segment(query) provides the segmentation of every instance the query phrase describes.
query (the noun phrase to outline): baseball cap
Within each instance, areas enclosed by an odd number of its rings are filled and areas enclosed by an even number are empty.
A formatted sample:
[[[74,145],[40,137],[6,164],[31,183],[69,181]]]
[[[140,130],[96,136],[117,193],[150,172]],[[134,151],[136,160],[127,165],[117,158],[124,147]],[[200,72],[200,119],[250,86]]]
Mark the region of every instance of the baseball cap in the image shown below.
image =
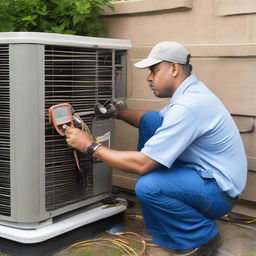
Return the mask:
[[[135,67],[140,68],[147,68],[151,66],[159,63],[163,61],[179,63],[180,64],[187,64],[188,60],[188,56],[189,54],[185,48],[179,43],[175,42],[164,41],[159,43],[153,47],[150,53],[147,58],[140,61],[134,64]]]

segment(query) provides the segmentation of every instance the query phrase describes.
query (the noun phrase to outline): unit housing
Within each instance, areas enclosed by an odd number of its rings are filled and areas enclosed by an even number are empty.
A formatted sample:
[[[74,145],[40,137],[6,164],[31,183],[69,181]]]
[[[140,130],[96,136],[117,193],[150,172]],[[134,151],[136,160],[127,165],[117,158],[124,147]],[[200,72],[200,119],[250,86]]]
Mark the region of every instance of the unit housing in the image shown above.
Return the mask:
[[[111,180],[111,168],[102,162],[93,160],[84,154],[79,154],[81,162],[85,168],[86,182],[85,190],[80,184],[72,149],[67,146],[65,139],[56,132],[48,120],[48,110],[50,106],[65,102],[69,102],[77,113],[83,113],[82,118],[90,128],[94,137],[110,132],[110,147],[113,147],[114,120],[95,114],[95,105],[99,103],[104,105],[116,98],[126,96],[127,49],[131,46],[129,40],[123,40],[28,32],[11,32],[9,33],[0,33],[0,172],[0,224],[12,227],[26,229],[37,229],[44,225],[50,225],[54,222],[54,218],[94,204],[110,196],[112,187]]]

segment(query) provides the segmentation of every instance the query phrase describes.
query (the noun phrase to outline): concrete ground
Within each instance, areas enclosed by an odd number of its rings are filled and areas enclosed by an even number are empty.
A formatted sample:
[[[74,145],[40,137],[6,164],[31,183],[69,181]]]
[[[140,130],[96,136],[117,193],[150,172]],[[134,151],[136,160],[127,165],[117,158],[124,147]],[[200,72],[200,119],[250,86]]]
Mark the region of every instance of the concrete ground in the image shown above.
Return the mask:
[[[210,256],[256,256],[256,224],[240,224],[228,222],[221,220],[216,221],[218,224],[223,243],[217,254]],[[134,204],[133,206],[127,209],[124,215],[124,224],[121,231],[130,232],[134,232],[144,237],[149,237],[145,229],[143,220],[139,204],[135,194],[126,192],[118,192],[114,197],[119,197],[127,199],[133,202]],[[154,247],[148,246],[144,255],[147,256],[171,256],[172,254],[168,251],[159,247]],[[68,255],[66,250],[56,254],[56,256],[77,255],[69,252]],[[96,254],[89,254],[85,248],[83,253],[82,250],[80,255],[86,256],[89,255],[96,255]],[[105,256],[104,251],[98,252],[97,256]],[[108,233],[104,233],[99,235],[102,236],[107,237]],[[135,214],[138,218],[133,218]],[[113,254],[106,254],[109,255]]]

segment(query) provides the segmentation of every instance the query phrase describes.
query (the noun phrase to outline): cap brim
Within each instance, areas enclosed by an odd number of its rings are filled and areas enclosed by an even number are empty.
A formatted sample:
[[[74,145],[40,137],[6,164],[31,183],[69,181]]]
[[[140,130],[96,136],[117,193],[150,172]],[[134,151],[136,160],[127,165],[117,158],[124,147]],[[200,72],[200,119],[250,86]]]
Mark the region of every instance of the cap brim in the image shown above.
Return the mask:
[[[140,68],[147,68],[154,65],[159,63],[163,61],[162,60],[150,59],[146,58],[148,59],[144,59],[134,64],[135,67]]]

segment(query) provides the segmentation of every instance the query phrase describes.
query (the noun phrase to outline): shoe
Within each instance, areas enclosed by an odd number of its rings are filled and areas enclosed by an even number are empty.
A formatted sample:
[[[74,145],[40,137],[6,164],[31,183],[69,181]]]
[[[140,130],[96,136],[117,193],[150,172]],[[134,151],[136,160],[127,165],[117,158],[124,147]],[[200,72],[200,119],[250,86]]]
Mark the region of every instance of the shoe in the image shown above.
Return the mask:
[[[213,238],[205,244],[198,248],[196,249],[198,250],[191,254],[191,256],[213,256],[217,254],[217,250],[221,247],[222,243],[222,241],[221,237],[219,233],[217,233],[214,238]]]
[[[205,244],[198,248],[196,248],[189,250],[180,250],[164,249],[170,253],[170,256],[213,256],[217,255],[217,251],[218,249],[222,244],[221,238],[219,234],[219,232],[217,235]]]

